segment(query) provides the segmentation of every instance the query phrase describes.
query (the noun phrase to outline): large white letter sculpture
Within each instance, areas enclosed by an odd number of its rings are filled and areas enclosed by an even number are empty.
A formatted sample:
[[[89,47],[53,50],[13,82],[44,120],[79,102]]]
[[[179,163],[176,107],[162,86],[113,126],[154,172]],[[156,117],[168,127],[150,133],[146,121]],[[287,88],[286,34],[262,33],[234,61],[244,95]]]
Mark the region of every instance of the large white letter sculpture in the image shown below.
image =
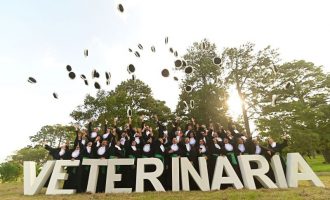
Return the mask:
[[[57,160],[54,168],[53,173],[50,180],[46,193],[47,195],[66,194],[73,194],[77,191],[73,189],[60,189],[60,185],[59,180],[67,180],[68,176],[68,175],[64,170],[64,166],[79,166],[80,161],[78,160],[71,161],[69,160]]]
[[[164,166],[161,160],[157,158],[144,158],[140,159],[141,158],[137,159],[136,186],[136,192],[144,192],[144,180],[147,179],[151,182],[154,187],[156,191],[165,191],[165,190],[161,183],[157,178],[157,177],[161,176],[163,172]],[[156,166],[156,170],[153,172],[145,172],[145,165],[154,165]]]
[[[287,182],[289,187],[298,187],[298,180],[310,180],[315,186],[320,187],[325,187],[325,186],[315,174],[303,158],[299,153],[288,153],[287,156],[287,166],[288,166],[286,170],[287,172]]]
[[[221,184],[231,184],[237,189],[241,189],[244,187],[243,186],[235,171],[234,170],[227,157],[223,156],[219,156],[217,159],[215,167],[211,189],[214,190],[219,190],[221,186]],[[224,169],[228,177],[222,177],[223,171]]]
[[[182,186],[184,191],[190,191],[189,178],[189,173],[190,173],[192,177],[202,191],[208,191],[210,190],[208,174],[207,169],[206,159],[203,157],[199,157],[199,165],[200,175],[198,174],[196,170],[190,162],[187,157],[181,157],[181,170],[182,182]]]
[[[45,184],[52,172],[56,161],[47,161],[47,162],[43,167],[40,173],[36,179],[36,163],[32,161],[25,161],[24,164],[24,195],[34,195],[40,192],[40,191]]]
[[[84,165],[88,165],[92,166],[90,168],[89,178],[87,187],[86,192],[95,193],[96,191],[98,177],[99,171],[99,166],[107,166],[108,164],[108,160],[106,159],[84,159],[82,164]]]
[[[244,184],[245,187],[249,189],[256,189],[256,186],[253,177],[254,175],[260,183],[266,188],[277,188],[277,187],[268,176],[264,175],[269,171],[269,165],[267,161],[263,156],[259,155],[244,155],[242,156],[238,156],[238,159],[241,172]],[[255,162],[259,165],[257,169],[251,169],[250,162],[250,161]]]

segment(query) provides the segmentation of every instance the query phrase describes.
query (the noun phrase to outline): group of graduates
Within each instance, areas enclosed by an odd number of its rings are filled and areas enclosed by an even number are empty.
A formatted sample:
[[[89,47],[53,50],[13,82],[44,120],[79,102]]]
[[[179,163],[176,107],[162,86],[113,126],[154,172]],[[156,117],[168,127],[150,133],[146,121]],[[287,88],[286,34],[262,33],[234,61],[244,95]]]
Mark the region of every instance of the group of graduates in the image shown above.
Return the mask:
[[[268,138],[268,146],[260,146],[258,137],[253,138],[246,135],[244,131],[240,133],[235,126],[230,124],[227,131],[218,123],[210,123],[208,127],[204,125],[199,125],[194,118],[186,125],[184,131],[180,126],[180,120],[173,121],[170,129],[155,116],[158,134],[154,134],[154,130],[141,118],[141,128],[133,128],[130,116],[124,130],[117,127],[117,119],[115,119],[112,128],[106,120],[104,127],[104,132],[100,134],[100,127],[92,128],[92,122],[90,121],[88,126],[88,130],[80,130],[76,126],[76,137],[74,142],[74,146],[71,150],[67,144],[65,144],[59,148],[53,148],[47,145],[45,147],[55,160],[80,160],[80,167],[67,167],[66,171],[69,175],[63,186],[64,189],[76,189],[77,192],[85,192],[87,187],[90,167],[82,165],[82,159],[110,159],[131,158],[135,158],[135,165],[123,166],[117,166],[116,173],[121,173],[123,176],[121,182],[115,182],[115,187],[120,187],[135,188],[136,166],[136,162],[137,158],[147,158],[154,157],[160,159],[164,165],[164,171],[159,179],[166,190],[171,190],[172,186],[171,173],[171,162],[173,157],[187,157],[197,171],[199,171],[198,158],[203,156],[207,161],[208,170],[210,181],[212,179],[216,161],[218,156],[226,156],[230,162],[240,179],[242,180],[237,156],[252,154],[263,155],[269,161],[274,154],[280,153],[287,144],[287,138],[284,137],[282,143],[275,142],[272,138]],[[106,180],[107,166],[100,166],[96,192],[104,192]],[[153,187],[149,181],[145,179],[144,190],[153,190]],[[198,189],[196,184],[190,176],[190,189]],[[154,171],[155,166],[147,165],[145,170],[150,172]],[[271,169],[267,175],[272,179],[274,179]],[[256,163],[251,163],[251,168],[257,168]],[[222,184],[221,189],[228,187]],[[257,182],[257,187],[261,187],[261,184]],[[285,168],[284,160],[282,160],[283,167]],[[226,176],[225,171],[223,176]]]

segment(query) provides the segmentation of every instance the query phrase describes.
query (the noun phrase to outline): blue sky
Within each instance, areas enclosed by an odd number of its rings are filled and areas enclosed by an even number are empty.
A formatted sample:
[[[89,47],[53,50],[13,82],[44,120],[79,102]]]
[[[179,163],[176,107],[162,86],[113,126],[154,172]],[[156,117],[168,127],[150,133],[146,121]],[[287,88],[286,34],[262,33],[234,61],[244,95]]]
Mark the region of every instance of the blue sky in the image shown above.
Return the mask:
[[[298,59],[304,59],[324,66],[325,71],[330,71],[330,62],[328,54],[330,29],[329,23],[330,15],[327,1],[315,0],[270,1],[254,0],[249,1],[239,0],[228,1],[206,0],[140,0],[119,0],[113,1],[97,0],[67,0],[45,1],[40,0],[20,1],[14,0],[6,1],[2,0],[0,8],[0,85],[1,137],[4,138],[15,135],[15,140],[11,140],[0,146],[0,162],[4,160],[10,153],[29,144],[28,136],[35,134],[43,125],[61,123],[67,124],[72,120],[68,115],[76,106],[83,103],[84,96],[88,93],[94,95],[96,91],[92,86],[86,87],[81,79],[70,80],[65,69],[66,64],[70,64],[77,75],[83,73],[90,77],[90,72],[95,68],[102,72],[109,71],[113,74],[110,86],[105,87],[105,79],[102,79],[104,89],[111,90],[120,82],[129,78],[126,67],[129,63],[135,64],[137,77],[150,85],[156,98],[166,101],[168,106],[174,108],[179,94],[177,82],[160,77],[160,72],[164,67],[171,68],[174,58],[167,50],[171,46],[182,55],[193,42],[207,38],[218,46],[219,54],[224,47],[238,46],[248,41],[253,42],[260,48],[270,45],[279,49],[283,62]],[[139,60],[128,52],[128,48],[136,49],[139,42],[145,47]],[[31,85],[26,81],[29,76],[35,77],[39,84]],[[125,13],[119,13],[116,8],[119,2],[125,7]],[[89,49],[89,55],[86,59],[83,55],[83,49]],[[60,98],[56,101],[52,96],[52,92],[57,92]],[[156,54],[149,50],[151,45],[156,45]],[[169,44],[165,47],[164,36],[169,36]]]

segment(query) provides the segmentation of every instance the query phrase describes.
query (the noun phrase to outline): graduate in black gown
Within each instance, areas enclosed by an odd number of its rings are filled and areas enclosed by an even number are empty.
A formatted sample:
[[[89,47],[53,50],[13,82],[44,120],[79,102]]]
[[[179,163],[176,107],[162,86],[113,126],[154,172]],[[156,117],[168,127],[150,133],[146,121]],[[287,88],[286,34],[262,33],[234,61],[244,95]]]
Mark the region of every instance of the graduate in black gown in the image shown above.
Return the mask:
[[[105,187],[107,170],[107,166],[100,166],[99,169],[100,167],[98,178],[96,192],[101,193],[105,192]],[[110,151],[109,146],[107,140],[103,140],[100,146],[98,147],[96,147],[96,158],[103,159],[108,159],[110,154]],[[96,140],[95,142],[97,142]]]

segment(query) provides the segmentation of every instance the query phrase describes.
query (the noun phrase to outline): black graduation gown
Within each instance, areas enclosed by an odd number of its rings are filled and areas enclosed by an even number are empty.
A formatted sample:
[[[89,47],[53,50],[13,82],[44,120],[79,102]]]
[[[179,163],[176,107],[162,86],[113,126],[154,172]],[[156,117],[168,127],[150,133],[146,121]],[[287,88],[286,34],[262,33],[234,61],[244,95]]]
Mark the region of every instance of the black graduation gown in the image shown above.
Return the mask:
[[[83,170],[81,163],[82,165],[83,152],[83,148],[81,144],[80,147],[81,145],[78,157],[73,157],[72,153],[76,150],[74,149],[70,150],[70,160],[79,160],[79,166],[77,167],[67,167],[68,179],[64,181],[64,183],[63,188],[68,189],[76,189],[77,194],[82,192],[82,168]]]
[[[105,189],[107,166],[100,166],[99,169],[100,169],[99,171],[97,185],[96,192],[102,193],[105,192]],[[110,150],[108,146],[105,146],[105,152],[103,153],[98,150],[103,147],[101,146],[97,148],[96,149],[96,158],[103,158],[108,159],[110,154]]]

